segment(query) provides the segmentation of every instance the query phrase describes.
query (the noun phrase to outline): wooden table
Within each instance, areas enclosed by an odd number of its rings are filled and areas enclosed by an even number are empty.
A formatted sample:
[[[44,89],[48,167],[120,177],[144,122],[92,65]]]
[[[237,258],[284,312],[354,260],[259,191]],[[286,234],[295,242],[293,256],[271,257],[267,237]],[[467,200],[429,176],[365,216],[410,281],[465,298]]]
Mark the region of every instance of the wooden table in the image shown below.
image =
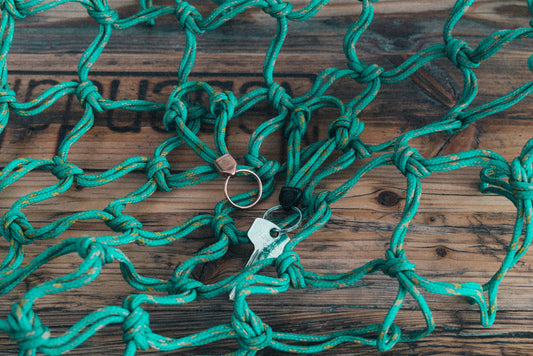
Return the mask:
[[[483,195],[478,191],[479,169],[467,168],[444,174],[434,174],[424,180],[421,207],[409,229],[405,249],[420,275],[439,281],[486,282],[502,262],[514,225],[515,207],[508,201],[495,195]],[[436,321],[435,332],[420,341],[397,345],[390,354],[407,355],[451,354],[474,355],[533,354],[533,256],[527,253],[502,282],[499,294],[499,312],[492,328],[480,326],[478,309],[461,298],[425,294]],[[399,219],[405,202],[405,177],[390,167],[372,171],[332,208],[334,213],[328,224],[296,247],[304,267],[313,272],[334,273],[351,270],[373,258],[383,258],[392,230]],[[56,82],[76,79],[77,61],[99,29],[78,4],[69,4],[17,22],[14,41],[8,58],[9,82],[20,101],[28,101]],[[113,99],[136,98],[164,102],[176,83],[176,72],[185,40],[174,17],[165,16],[152,27],[140,25],[125,31],[114,31],[110,42],[89,76],[98,85],[103,96]],[[354,287],[334,290],[290,290],[278,296],[250,298],[253,309],[276,330],[310,333],[344,329],[382,321],[398,288],[396,281],[380,273],[366,277]],[[365,123],[363,141],[374,144],[441,118],[458,98],[462,89],[461,73],[446,59],[430,63],[400,84],[384,85],[379,96],[360,116]],[[197,58],[191,79],[204,80],[215,87],[233,91],[238,97],[253,87],[261,86],[263,57],[274,33],[275,22],[259,10],[248,11],[218,29],[199,37]],[[308,91],[316,74],[326,67],[346,67],[342,46],[343,34],[362,10],[359,1],[334,0],[309,22],[290,24],[289,34],[276,66],[276,77],[292,96]],[[420,49],[442,41],[442,28],[453,1],[381,1],[375,4],[375,21],[359,43],[358,54],[367,62],[393,68]],[[97,115],[95,127],[71,150],[71,160],[88,172],[100,172],[131,156],[152,156],[154,148],[170,135],[163,130],[161,114],[133,113],[116,110]],[[422,155],[428,157],[478,148],[492,149],[511,161],[533,134],[533,100],[527,98],[512,108],[477,122],[458,134],[426,137],[415,142]],[[43,113],[30,118],[13,116],[0,138],[0,166],[18,157],[51,158],[82,112],[74,95],[64,97]],[[80,289],[40,299],[34,309],[57,336],[84,315],[105,305],[121,305],[123,297],[135,291],[122,280],[118,264],[106,266],[96,281]],[[168,229],[200,213],[213,213],[214,205],[223,198],[222,178],[199,185],[157,194],[127,210],[150,231]],[[145,181],[145,172],[136,172],[100,188],[72,189],[58,197],[27,209],[29,220],[37,227],[76,211],[105,208],[109,202],[132,191]],[[152,330],[175,338],[230,321],[233,304],[224,295],[178,307],[149,308]],[[476,104],[489,101],[532,79],[526,63],[533,50],[532,40],[516,41],[476,69],[480,84]],[[454,32],[473,46],[496,29],[527,26],[531,18],[525,1],[477,0]],[[124,250],[141,274],[168,278],[175,267],[215,240],[211,230],[203,229],[165,247],[124,246]],[[36,271],[9,294],[0,296],[0,318],[5,318],[11,307],[29,288],[73,270],[82,260],[75,254],[60,258]],[[231,121],[227,136],[231,150],[241,163],[252,130],[275,113],[264,104]],[[239,272],[251,253],[250,246],[237,246],[217,262],[205,264],[194,276],[206,284]],[[121,355],[124,346],[119,325],[106,327],[70,354],[77,355]],[[18,197],[58,181],[48,172],[34,172],[1,193],[0,210],[3,214]],[[26,248],[28,259],[66,237],[109,234],[110,229],[101,223],[82,222],[75,225],[56,240],[35,242]],[[238,227],[243,229],[277,202],[277,192],[253,209],[232,213]],[[423,327],[424,322],[416,302],[407,300],[397,322],[406,329]],[[181,148],[168,157],[173,171],[188,169],[203,163],[190,149]],[[311,121],[305,143],[324,138],[335,113],[326,111]],[[237,348],[235,340],[167,354],[225,353]],[[279,135],[266,141],[262,148],[266,156],[284,162],[285,144]],[[324,355],[377,354],[375,348],[344,343]],[[363,87],[346,80],[332,88],[332,94],[345,99],[351,98]],[[109,1],[123,17],[139,9],[135,1]],[[335,188],[354,172],[349,170],[328,179],[319,189]],[[4,335],[0,335],[0,355],[14,355],[17,346]],[[206,1],[192,1],[204,15],[215,6]],[[212,142],[212,132],[205,130],[199,134],[207,142]],[[262,350],[261,355],[278,354],[271,350]],[[4,252],[7,244],[2,238],[0,245]]]

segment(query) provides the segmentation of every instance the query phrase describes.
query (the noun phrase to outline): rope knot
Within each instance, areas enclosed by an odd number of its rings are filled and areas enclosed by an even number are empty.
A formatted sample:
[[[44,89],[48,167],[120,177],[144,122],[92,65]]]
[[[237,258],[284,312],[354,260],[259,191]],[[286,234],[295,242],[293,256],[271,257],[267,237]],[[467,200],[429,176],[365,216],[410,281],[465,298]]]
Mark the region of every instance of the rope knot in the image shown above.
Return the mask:
[[[292,97],[288,94],[283,86],[276,82],[271,84],[268,90],[267,96],[269,101],[272,105],[275,110],[279,113],[287,109],[291,110],[294,109],[294,105],[292,102]]]
[[[113,210],[108,207],[103,210],[109,214],[113,217],[107,218],[104,221],[106,225],[110,227],[113,231],[121,233],[125,233],[130,232],[135,229],[141,229],[142,225],[137,219],[132,216],[114,212]]]
[[[454,65],[460,68],[474,68],[479,66],[479,62],[475,61],[471,58],[473,50],[465,41],[459,39],[453,38],[447,42],[445,48],[445,53],[447,57],[451,60]]]
[[[20,10],[20,5],[24,5],[25,4],[21,4],[18,6],[16,5],[20,3],[20,1],[14,0],[0,0],[0,8],[3,12],[5,11],[11,15],[12,17],[21,19],[25,17],[27,15]]]
[[[329,193],[326,191],[322,191],[317,194],[313,195],[309,204],[313,212],[321,211],[326,210],[329,208],[327,199]]]
[[[349,145],[352,149],[354,149],[357,156],[357,158],[361,159],[368,158],[372,155],[371,151],[368,146],[364,143],[362,141],[360,138],[361,137],[357,137],[350,140]]]
[[[512,190],[513,195],[522,200],[533,200],[533,139],[531,139],[524,147],[520,156],[512,160],[510,167],[511,175],[509,178],[509,184]]]
[[[360,121],[358,117],[354,117],[350,118],[346,115],[341,115],[334,120],[330,125],[328,129],[328,136],[335,139],[337,149],[343,150],[352,145],[352,140],[358,140],[360,134],[364,128],[364,123]]]
[[[106,8],[102,9],[88,9],[87,11],[90,16],[97,22],[100,24],[105,25],[111,25],[115,23],[119,18],[117,11],[111,8]]]
[[[522,162],[521,157],[518,157],[514,158],[510,166],[511,170],[511,180],[518,182],[522,182],[527,183],[530,181],[531,167],[527,167],[527,166],[523,164],[526,162]]]
[[[386,260],[383,266],[383,273],[389,276],[394,278],[400,273],[408,271],[414,271],[416,267],[415,264],[411,263],[405,256],[405,252],[402,251],[398,253],[397,257],[391,250],[387,250],[386,255]]]
[[[296,252],[292,251],[286,251],[281,254],[276,260],[276,269],[279,276],[288,275],[292,287],[297,289],[302,288],[306,288],[306,284],[305,279],[303,275],[304,270],[300,262],[299,256]]]
[[[167,192],[173,190],[169,186],[167,182],[167,178],[171,175],[170,169],[170,165],[166,157],[162,156],[155,157],[147,163],[146,168],[147,176],[148,180],[152,181],[152,180],[156,183],[158,190]]]
[[[108,246],[95,240],[93,237],[79,239],[76,243],[76,247],[78,254],[81,258],[85,260],[91,258],[95,256],[100,258],[103,264],[108,264],[114,261],[112,254],[112,252]]]
[[[0,103],[9,103],[16,102],[16,93],[6,85],[2,88],[0,90]]]
[[[233,232],[234,225],[234,221],[228,214],[224,213],[220,213],[214,215],[211,221],[211,227],[214,232],[216,238],[220,239],[224,235],[228,237],[230,244],[234,245],[238,245],[239,241]]]
[[[151,346],[147,338],[148,335],[153,334],[149,326],[149,314],[140,307],[136,307],[125,319],[122,326],[123,328],[123,340],[126,344],[133,343],[137,346],[136,347],[142,350],[147,350]]]
[[[234,109],[237,104],[237,100],[234,95],[231,91],[226,91],[222,92],[218,92],[214,95],[210,97],[209,103],[210,111],[215,118],[219,117],[224,114],[226,115],[228,120],[232,118],[234,114]]]
[[[9,241],[15,241],[22,245],[26,245],[32,243],[35,237],[35,231],[27,219],[27,217],[20,211],[14,210],[10,210],[2,215],[1,222],[0,231],[3,236]]]
[[[422,163],[425,159],[419,154],[417,149],[409,146],[402,146],[404,147],[397,148],[394,155],[394,163],[404,176],[408,174],[412,174],[420,178],[424,178],[432,173]]]
[[[263,165],[259,167],[255,167],[255,170],[257,174],[262,180],[266,181],[274,177],[277,173],[279,171],[280,165],[278,161],[268,160],[266,160]]]
[[[379,76],[383,73],[384,69],[376,64],[365,66],[363,70],[358,70],[357,66],[351,63],[348,63],[348,67],[358,73],[358,76],[354,78],[357,82],[364,84],[375,80],[379,78]]]
[[[298,107],[291,113],[290,118],[286,124],[285,133],[286,136],[290,136],[291,133],[294,132],[300,137],[304,136],[306,131],[307,125],[311,117],[311,113],[309,109],[302,107]]]
[[[166,107],[166,111],[163,118],[163,121],[165,129],[170,132],[174,132],[177,131],[177,127],[185,127],[188,114],[188,109],[186,104],[181,100],[169,97]]]
[[[72,177],[74,178],[77,176],[82,175],[85,173],[81,168],[74,164],[63,161],[60,157],[56,156],[52,158],[53,166],[51,170],[52,174],[61,180]]]
[[[277,0],[270,0],[269,2],[268,0],[269,6],[263,8],[264,12],[275,18],[284,18],[291,14],[293,10],[293,5],[289,2],[285,2]]]
[[[176,295],[185,294],[189,295],[194,294],[193,299],[195,299],[197,292],[197,288],[203,286],[201,282],[193,279],[187,278],[182,278],[179,276],[174,276],[168,280],[167,285],[167,291],[169,295]]]
[[[244,157],[247,164],[253,168],[256,173],[261,179],[262,181],[266,181],[274,177],[279,170],[280,166],[278,161],[267,160],[266,158],[262,157],[258,157],[247,152]]]
[[[232,315],[231,324],[237,335],[237,340],[242,347],[249,350],[259,351],[271,345],[272,343],[273,332],[270,326],[266,324],[250,310],[247,310],[244,315],[237,315],[235,310]]]
[[[186,1],[176,0],[177,5],[175,13],[180,23],[183,28],[196,34],[200,34],[204,31],[198,26],[198,22],[201,21],[202,17],[195,7]]]
[[[21,306],[20,302],[13,307],[13,312],[7,316],[8,330],[11,340],[17,343],[22,351],[34,350],[46,344],[50,338],[50,333],[49,328],[41,323],[39,317],[34,313],[32,309],[23,310],[23,306]]]
[[[104,110],[101,106],[99,102],[103,100],[99,92],[97,87],[90,81],[82,81],[77,87],[75,92],[80,104],[83,108],[87,108],[87,105],[89,105],[97,111],[102,113]]]

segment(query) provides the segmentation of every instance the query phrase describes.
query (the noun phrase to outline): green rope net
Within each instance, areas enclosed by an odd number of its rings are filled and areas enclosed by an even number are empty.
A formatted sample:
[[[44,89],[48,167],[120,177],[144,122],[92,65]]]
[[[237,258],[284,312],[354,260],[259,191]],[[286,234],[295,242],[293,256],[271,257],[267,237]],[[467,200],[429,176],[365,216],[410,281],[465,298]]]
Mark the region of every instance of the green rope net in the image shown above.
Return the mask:
[[[478,89],[475,68],[514,40],[533,37],[533,27],[499,30],[487,36],[474,48],[454,36],[454,28],[474,0],[457,0],[444,25],[442,42],[420,50],[391,70],[361,61],[357,54],[357,43],[373,20],[373,1],[361,0],[362,12],[343,37],[347,67],[322,69],[308,93],[292,98],[274,78],[275,65],[292,21],[305,21],[315,16],[329,1],[312,0],[298,10],[283,0],[218,0],[209,14],[202,15],[192,4],[179,0],[169,7],[141,0],[138,13],[123,18],[103,0],[1,0],[0,99],[0,128],[5,129],[10,113],[29,117],[39,114],[67,95],[76,95],[84,113],[60,144],[56,155],[49,159],[17,158],[5,166],[0,175],[1,191],[36,169],[50,171],[57,179],[57,183],[19,198],[0,218],[0,232],[10,245],[0,266],[0,293],[6,294],[42,266],[66,254],[78,254],[83,260],[74,271],[32,287],[0,322],[0,330],[18,344],[21,355],[58,355],[74,349],[108,324],[122,325],[126,356],[140,350],[174,350],[236,338],[240,346],[234,355],[252,355],[264,348],[297,353],[317,353],[343,343],[360,343],[388,351],[399,342],[417,340],[431,333],[435,326],[424,292],[465,297],[479,308],[482,326],[490,326],[496,317],[498,285],[529,247],[533,236],[532,213],[533,185],[533,139],[524,146],[521,155],[508,163],[500,154],[487,150],[473,150],[426,159],[409,143],[415,138],[432,134],[450,135],[478,120],[506,109],[533,93],[533,82],[526,83],[501,97],[473,107]],[[285,186],[301,190],[303,223],[278,258],[265,258],[216,283],[206,284],[191,277],[195,266],[221,258],[231,245],[250,244],[245,231],[238,230],[230,214],[236,209],[226,198],[216,204],[212,215],[202,214],[166,231],[148,232],[135,217],[122,213],[127,206],[143,201],[158,190],[166,192],[220,178],[213,161],[229,152],[224,138],[228,121],[267,101],[276,115],[260,124],[250,136],[243,167],[256,173],[263,183],[263,200],[275,191],[275,177],[285,179]],[[417,210],[422,192],[421,180],[435,172],[456,170],[465,167],[481,167],[480,192],[504,196],[517,207],[515,227],[500,267],[486,284],[433,281],[420,276],[402,249],[408,226]],[[407,187],[405,208],[382,257],[340,274],[319,274],[306,270],[293,248],[327,223],[331,216],[330,205],[343,197],[368,171],[381,166],[390,166],[405,175]],[[7,58],[17,21],[70,2],[78,2],[99,25],[98,34],[79,59],[77,80],[57,83],[29,102],[21,102],[8,83]],[[111,100],[103,97],[88,75],[114,32],[144,24],[153,24],[160,16],[176,16],[178,30],[185,34],[185,46],[177,74],[178,83],[165,103],[142,100]],[[278,294],[293,288],[337,288],[353,286],[367,274],[382,273],[398,282],[397,295],[382,322],[357,328],[313,334],[299,334],[274,330],[249,307],[246,298],[251,295]],[[379,95],[381,85],[392,85],[409,77],[428,62],[447,57],[462,74],[464,86],[457,101],[440,120],[403,133],[396,138],[373,146],[360,139],[364,126],[358,115]],[[264,58],[263,86],[236,97],[231,91],[218,92],[205,81],[188,80],[195,60],[197,38],[255,7],[276,19],[277,28]],[[134,112],[163,111],[164,128],[173,134],[156,148],[152,157],[131,157],[101,174],[89,174],[68,160],[72,146],[94,125],[95,113],[119,108]],[[83,317],[61,335],[53,335],[32,308],[39,298],[85,286],[97,278],[105,265],[119,263],[124,280],[139,292],[126,297],[121,305],[106,306]],[[103,210],[85,210],[58,219],[35,229],[23,209],[60,195],[75,185],[89,188],[109,184],[133,171],[145,171],[147,182],[124,197],[110,202]],[[146,306],[181,305],[231,293],[234,288],[236,292],[230,321],[181,338],[173,338],[152,332]],[[135,243],[146,246],[168,245],[202,227],[211,227],[217,241],[178,266],[168,280],[140,275],[120,246]],[[102,221],[112,231],[106,236],[65,238],[29,261],[24,261],[24,245],[58,237],[79,221]],[[302,142],[309,120],[322,107],[339,112],[329,126],[328,137],[303,147]],[[394,321],[406,297],[415,299],[426,323],[418,330],[402,330]],[[205,164],[174,174],[167,155],[181,145],[189,145]],[[270,160],[261,155],[261,145],[279,131],[287,142],[286,162]],[[346,102],[325,93],[340,79],[357,81],[363,89]],[[351,177],[334,189],[317,191],[316,186],[331,174],[346,170]],[[232,200],[242,205],[253,203],[258,193],[257,189],[233,196]],[[198,137],[202,126],[213,131],[214,150]],[[298,218],[292,212],[278,224],[287,227]],[[198,92],[209,98],[208,103],[196,100]],[[261,271],[273,265],[275,276]],[[533,13],[533,0],[526,3]]]

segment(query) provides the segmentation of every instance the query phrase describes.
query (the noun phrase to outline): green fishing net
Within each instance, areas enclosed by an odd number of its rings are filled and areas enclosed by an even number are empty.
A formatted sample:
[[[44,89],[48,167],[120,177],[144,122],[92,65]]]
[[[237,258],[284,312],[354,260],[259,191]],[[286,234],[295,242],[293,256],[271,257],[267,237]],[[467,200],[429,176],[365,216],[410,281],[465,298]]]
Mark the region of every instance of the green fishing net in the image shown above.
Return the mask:
[[[361,10],[344,35],[345,67],[322,69],[309,90],[301,96],[292,96],[275,77],[275,66],[292,22],[309,20],[327,6],[328,0],[312,0],[299,8],[284,0],[217,0],[209,13],[202,13],[189,2],[178,0],[170,5],[142,0],[134,14],[122,16],[104,0],[1,0],[0,129],[5,129],[11,114],[34,117],[69,95],[75,97],[84,112],[66,134],[52,158],[17,157],[0,171],[0,193],[35,170],[48,171],[58,179],[56,183],[20,197],[0,217],[0,232],[10,247],[1,253],[0,292],[5,295],[46,264],[71,253],[82,257],[79,267],[32,287],[12,306],[10,314],[0,316],[0,331],[19,345],[21,355],[57,355],[73,350],[96,333],[106,333],[105,325],[121,325],[126,355],[133,355],[139,350],[169,351],[235,339],[239,346],[234,355],[251,355],[265,348],[294,353],[316,353],[344,343],[369,344],[385,352],[400,342],[417,340],[431,333],[436,324],[423,294],[466,297],[479,310],[482,326],[491,326],[496,316],[498,287],[506,274],[526,252],[533,236],[532,213],[533,185],[533,140],[528,141],[519,156],[509,162],[496,152],[481,149],[431,157],[422,156],[411,141],[426,135],[451,135],[464,129],[476,121],[509,108],[531,94],[533,82],[528,82],[493,100],[474,105],[478,90],[476,68],[511,42],[533,38],[531,23],[491,33],[474,46],[455,36],[454,29],[474,0],[458,0],[450,10],[440,39],[413,54],[390,70],[358,58],[357,45],[374,18],[374,1],[353,2]],[[480,167],[480,192],[506,197],[516,208],[516,224],[500,267],[485,284],[458,281],[453,283],[430,280],[419,274],[404,251],[404,240],[409,224],[419,207],[422,180],[433,173],[455,170],[465,167]],[[382,258],[365,261],[358,267],[343,273],[321,274],[308,270],[293,248],[327,224],[332,214],[330,205],[344,197],[368,171],[385,166],[406,176],[405,206]],[[90,15],[98,32],[79,60],[76,80],[55,83],[38,96],[23,101],[9,84],[7,60],[18,22],[68,3],[75,3]],[[175,32],[186,36],[173,90],[164,102],[135,99],[114,100],[104,97],[89,75],[114,33],[136,26],[157,26],[157,19],[164,16],[176,17]],[[381,272],[397,282],[397,294],[381,323],[342,330],[334,328],[313,335],[274,330],[251,309],[246,297],[253,295],[269,295],[279,299],[289,289],[363,287],[358,283],[364,276]],[[256,188],[213,203],[212,212],[198,215],[165,231],[148,231],[136,217],[123,213],[128,206],[144,201],[158,191],[164,193],[214,180],[222,175],[214,162],[229,153],[226,137],[227,123],[266,103],[275,114],[256,127],[248,138],[248,150],[237,169],[248,169],[260,178],[262,193]],[[381,86],[394,85],[409,78],[419,69],[435,60],[449,60],[462,75],[463,85],[456,101],[440,119],[408,130],[380,144],[365,143],[360,136],[365,126],[359,115],[380,93]],[[189,79],[196,59],[197,39],[206,33],[220,31],[220,27],[235,18],[259,10],[272,17],[277,25],[264,59],[261,84],[243,94],[218,90],[207,82]],[[110,169],[91,174],[71,161],[69,154],[80,138],[94,127],[95,114],[117,109],[134,112],[162,112],[162,125],[171,135],[157,146],[152,157],[130,157]],[[276,223],[283,228],[296,225],[300,208],[303,220],[280,254],[255,261],[239,272],[211,284],[196,280],[191,273],[197,266],[226,256],[230,245],[250,244],[246,232],[236,228],[234,217],[239,208],[270,197],[282,179],[285,191],[294,195],[287,204],[287,216]],[[39,298],[69,291],[92,283],[109,264],[118,264],[124,279],[136,292],[125,297],[120,305],[108,305],[77,320],[62,334],[51,333],[33,308]],[[25,209],[79,187],[89,189],[111,183],[133,172],[143,172],[147,179],[139,188],[99,209],[77,211],[35,228]],[[228,294],[235,290],[231,318],[208,329],[177,338],[156,333],[150,327],[150,311],[159,306],[178,306]],[[168,245],[206,226],[217,240],[177,266],[168,280],[140,275],[123,247],[132,244],[139,248]],[[63,237],[30,260],[24,255],[25,246],[60,237],[77,222],[105,223],[110,233],[99,236]],[[338,112],[330,124],[326,138],[303,145],[310,119],[322,108]],[[405,331],[394,321],[407,297],[414,299],[424,318],[421,323]],[[168,154],[185,145],[193,149],[202,163],[185,171],[175,170]],[[281,134],[286,144],[285,158],[281,161],[265,158],[260,146],[276,134]],[[331,86],[349,79],[362,89],[343,101],[329,93]],[[350,177],[338,186],[323,190],[321,183],[332,174],[343,171]],[[207,127],[213,140],[208,144],[201,139],[199,132]],[[523,3],[533,13],[532,0]],[[268,268],[276,273],[263,273]]]

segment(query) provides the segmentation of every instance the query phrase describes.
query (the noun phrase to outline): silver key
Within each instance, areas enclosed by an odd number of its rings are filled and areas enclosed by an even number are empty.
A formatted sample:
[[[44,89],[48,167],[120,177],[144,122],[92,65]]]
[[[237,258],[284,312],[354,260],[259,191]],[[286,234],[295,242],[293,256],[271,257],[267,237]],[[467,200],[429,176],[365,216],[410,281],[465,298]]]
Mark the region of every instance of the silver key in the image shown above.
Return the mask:
[[[273,258],[277,257],[283,253],[285,247],[289,241],[288,236],[284,233],[281,230],[277,225],[268,220],[260,218],[256,218],[247,233],[249,239],[254,246],[254,250],[245,267],[245,268],[256,262],[269,258]],[[233,288],[229,295],[230,300],[233,300],[235,296],[235,288]],[[280,234],[276,237],[272,237],[271,232],[272,230]]]

